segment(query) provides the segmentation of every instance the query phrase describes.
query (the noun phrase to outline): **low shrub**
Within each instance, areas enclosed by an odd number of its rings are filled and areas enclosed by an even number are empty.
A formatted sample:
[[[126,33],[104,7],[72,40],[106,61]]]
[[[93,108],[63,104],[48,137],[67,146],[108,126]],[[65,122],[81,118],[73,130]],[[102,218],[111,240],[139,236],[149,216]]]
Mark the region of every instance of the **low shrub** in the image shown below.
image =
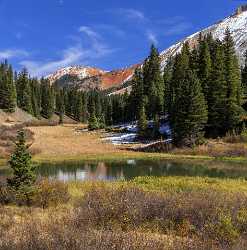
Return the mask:
[[[67,202],[68,202],[69,198],[68,186],[64,183],[57,181],[49,180],[47,179],[43,179],[38,183],[36,187],[37,191],[36,192],[33,199],[33,205],[38,206],[43,208],[47,208],[53,206],[58,206],[59,204],[63,204]]]
[[[197,192],[161,194],[151,192],[147,192],[137,188],[129,188],[123,187],[121,188],[112,190],[103,188],[92,190],[86,194],[80,208],[80,212],[76,218],[76,223],[78,227],[85,226],[90,226],[106,230],[114,230],[129,231],[142,230],[165,234],[172,232],[179,237],[198,237],[203,241],[209,241],[216,242],[220,246],[232,246],[236,241],[240,239],[240,235],[247,233],[246,229],[239,221],[239,212],[247,206],[247,197],[242,194],[232,194],[214,191],[208,192],[201,191]]]

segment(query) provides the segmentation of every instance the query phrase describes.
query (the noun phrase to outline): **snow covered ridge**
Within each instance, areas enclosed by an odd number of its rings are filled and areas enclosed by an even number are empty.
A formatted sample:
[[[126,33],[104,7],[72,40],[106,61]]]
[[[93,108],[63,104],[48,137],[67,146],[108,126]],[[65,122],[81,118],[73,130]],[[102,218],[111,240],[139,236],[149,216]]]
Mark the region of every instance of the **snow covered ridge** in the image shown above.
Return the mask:
[[[215,39],[223,40],[225,33],[226,29],[229,28],[235,44],[235,48],[241,64],[244,62],[244,54],[247,49],[247,5],[245,5],[238,8],[238,9],[234,14],[211,26],[191,35],[179,42],[170,47],[162,52],[161,53],[161,63],[162,69],[166,63],[168,58],[174,56],[181,51],[184,42],[188,42],[191,48],[197,45],[198,43],[199,34],[205,35],[211,33]],[[133,65],[133,66],[118,70],[114,70],[109,72],[99,69],[91,67],[76,66],[64,68],[59,70],[53,74],[47,77],[52,83],[57,80],[61,79],[65,75],[77,76],[81,82],[79,86],[83,87],[84,85],[93,86],[97,85],[100,89],[104,90],[117,88],[118,89],[112,90],[112,94],[122,94],[127,90],[128,92],[131,91],[131,85],[127,88],[123,85],[132,78],[135,68],[141,64]],[[97,84],[93,84],[96,80]]]
[[[77,76],[79,79],[83,79],[89,77],[95,76],[97,75],[101,75],[106,73],[106,71],[96,68],[85,66],[72,66],[64,68],[58,70],[54,73],[50,75],[49,74],[46,78],[50,80],[51,84],[65,75]]]
[[[164,66],[168,58],[175,55],[175,54],[180,52],[184,43],[188,42],[191,47],[197,46],[198,42],[199,34],[205,35],[211,33],[215,39],[224,40],[225,32],[227,28],[229,29],[233,38],[235,45],[236,52],[239,58],[241,63],[243,63],[244,54],[247,49],[247,12],[244,7],[242,11],[236,12],[237,14],[232,15],[217,23],[209,27],[190,36],[165,50],[161,54],[162,66]]]

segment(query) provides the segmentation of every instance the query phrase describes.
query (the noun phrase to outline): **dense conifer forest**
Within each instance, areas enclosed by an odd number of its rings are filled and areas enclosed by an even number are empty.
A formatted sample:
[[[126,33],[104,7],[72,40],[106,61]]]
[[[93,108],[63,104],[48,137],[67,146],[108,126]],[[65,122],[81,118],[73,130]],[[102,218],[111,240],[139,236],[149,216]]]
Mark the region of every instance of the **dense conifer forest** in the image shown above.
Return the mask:
[[[191,146],[201,143],[204,137],[213,138],[221,137],[230,132],[240,133],[244,128],[246,116],[247,70],[247,56],[246,54],[245,66],[241,68],[234,49],[234,44],[229,31],[227,29],[224,41],[214,40],[211,35],[200,36],[197,46],[192,49],[185,43],[181,52],[174,57],[169,59],[163,71],[161,69],[159,51],[152,45],[150,54],[142,66],[136,70],[132,80],[132,92],[121,95],[107,95],[97,90],[85,92],[79,90],[76,86],[60,88],[59,86],[53,85],[45,78],[39,79],[30,77],[26,69],[18,73],[14,72],[11,65],[6,61],[0,65],[0,108],[6,112],[14,112],[16,107],[20,108],[39,119],[43,117],[49,120],[55,112],[59,116],[61,124],[65,114],[79,122],[88,122],[90,130],[97,129],[116,124],[134,121],[138,121],[139,133],[140,137],[150,137],[155,138],[159,137],[159,129],[160,123],[165,121],[171,125],[173,142],[177,146]],[[148,128],[148,121],[153,121],[153,129]]]

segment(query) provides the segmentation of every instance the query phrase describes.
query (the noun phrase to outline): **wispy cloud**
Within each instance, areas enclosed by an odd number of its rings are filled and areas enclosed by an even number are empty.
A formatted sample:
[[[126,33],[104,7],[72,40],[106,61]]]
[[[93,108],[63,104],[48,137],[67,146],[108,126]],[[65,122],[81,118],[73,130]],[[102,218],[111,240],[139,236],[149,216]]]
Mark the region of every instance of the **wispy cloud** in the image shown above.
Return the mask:
[[[157,36],[156,34],[149,30],[146,32],[146,33],[148,40],[153,44],[157,46],[158,45],[158,41]]]
[[[128,19],[136,20],[141,21],[142,21],[142,22],[147,20],[146,16],[145,15],[142,11],[135,9],[130,9],[121,8],[114,10],[114,12],[119,14],[127,18]]]
[[[0,57],[1,61],[3,59],[7,59],[21,57],[25,57],[29,56],[29,53],[27,51],[18,49],[6,49],[8,50],[4,50],[0,51]]]
[[[100,35],[91,28],[87,26],[82,26],[77,30],[81,33],[85,34],[89,40],[91,45],[88,47],[84,47],[83,44],[84,39],[78,36],[74,37],[76,41],[74,45],[69,47],[61,52],[62,56],[59,60],[52,60],[44,62],[35,61],[27,60],[20,62],[20,65],[26,67],[29,71],[32,76],[42,77],[47,75],[57,70],[57,69],[65,67],[76,64],[82,64],[86,65],[96,59],[101,58],[113,52],[115,50],[110,49],[107,45],[100,41],[101,38]]]

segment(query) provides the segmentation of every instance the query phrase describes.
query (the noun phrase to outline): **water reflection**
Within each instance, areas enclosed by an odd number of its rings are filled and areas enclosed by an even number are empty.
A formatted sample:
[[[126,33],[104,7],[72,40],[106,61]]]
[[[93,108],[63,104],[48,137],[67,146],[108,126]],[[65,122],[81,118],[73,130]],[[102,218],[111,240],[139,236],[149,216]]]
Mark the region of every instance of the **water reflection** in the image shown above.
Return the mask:
[[[217,163],[212,166],[208,166],[204,164],[185,163],[165,161],[139,161],[128,159],[130,160],[119,162],[101,162],[93,163],[87,162],[65,163],[61,163],[57,165],[42,164],[37,169],[37,173],[39,177],[46,177],[66,182],[71,181],[98,180],[129,180],[136,177],[141,176],[203,176],[223,178],[247,178],[247,168],[240,166],[222,165],[222,163],[217,164]],[[0,170],[0,177],[6,176],[10,174],[9,170]]]

